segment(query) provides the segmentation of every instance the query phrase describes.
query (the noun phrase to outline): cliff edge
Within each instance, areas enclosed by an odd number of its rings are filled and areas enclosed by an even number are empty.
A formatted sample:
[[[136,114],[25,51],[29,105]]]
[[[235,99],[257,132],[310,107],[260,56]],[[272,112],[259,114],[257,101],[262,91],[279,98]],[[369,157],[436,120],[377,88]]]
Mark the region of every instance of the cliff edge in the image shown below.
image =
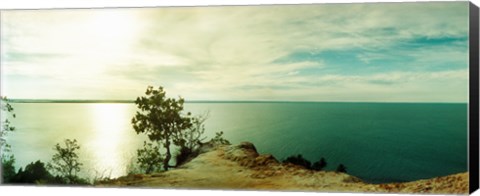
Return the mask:
[[[258,154],[253,143],[244,142],[236,146],[230,145],[207,146],[202,147],[202,153],[187,163],[173,170],[151,174],[134,174],[107,181],[98,182],[95,186],[106,187],[126,187],[152,187],[194,189],[218,189],[251,190],[296,191],[339,192],[370,192],[415,193],[458,194],[468,194],[468,172],[423,180],[401,183],[377,184],[369,184],[356,177],[343,173],[328,171],[314,171],[292,164],[282,164],[271,155],[262,155]]]

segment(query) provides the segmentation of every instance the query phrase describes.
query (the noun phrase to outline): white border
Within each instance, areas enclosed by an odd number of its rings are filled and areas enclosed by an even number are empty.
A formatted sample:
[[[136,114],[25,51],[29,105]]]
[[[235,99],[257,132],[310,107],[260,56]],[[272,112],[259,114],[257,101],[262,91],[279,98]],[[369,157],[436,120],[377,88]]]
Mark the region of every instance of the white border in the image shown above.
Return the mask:
[[[169,6],[196,6],[219,5],[253,5],[276,4],[296,4],[303,3],[301,4],[322,3],[351,3],[374,2],[424,2],[429,0],[353,0],[280,0],[204,0],[200,1],[190,0],[99,0],[25,0],[2,0],[0,3],[0,9],[30,9],[53,8],[91,8],[114,7],[146,7]],[[480,5],[480,0],[472,0],[476,5]],[[458,0],[432,0],[435,1],[460,1]]]

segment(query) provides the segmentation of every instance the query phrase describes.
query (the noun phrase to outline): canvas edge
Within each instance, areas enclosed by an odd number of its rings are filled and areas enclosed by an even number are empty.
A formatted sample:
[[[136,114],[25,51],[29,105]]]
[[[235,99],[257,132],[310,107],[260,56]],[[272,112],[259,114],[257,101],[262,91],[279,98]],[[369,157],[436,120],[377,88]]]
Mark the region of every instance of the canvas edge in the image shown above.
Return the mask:
[[[469,175],[469,193],[471,194],[479,188],[479,8],[474,4],[470,1],[469,8],[469,77],[469,86],[470,90],[469,97],[470,95],[469,106]]]

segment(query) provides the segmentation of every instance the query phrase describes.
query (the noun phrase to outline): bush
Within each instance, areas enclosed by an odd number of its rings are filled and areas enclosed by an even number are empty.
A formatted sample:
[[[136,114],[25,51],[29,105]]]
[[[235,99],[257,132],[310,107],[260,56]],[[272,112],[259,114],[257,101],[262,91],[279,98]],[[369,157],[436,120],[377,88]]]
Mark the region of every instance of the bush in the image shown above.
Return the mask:
[[[304,158],[303,157],[301,154],[296,155],[298,156],[290,156],[286,158],[288,159],[283,160],[283,163],[290,163],[295,165],[299,165],[305,167],[307,169],[311,169],[311,162]]]
[[[342,164],[338,165],[338,166],[336,170],[336,172],[347,173],[347,169],[346,171],[347,168]]]
[[[13,177],[11,182],[15,183],[34,184],[43,184],[52,182],[54,178],[46,168],[44,163],[39,160],[35,161],[37,162],[33,162],[27,165],[24,170],[20,168],[16,175]]]
[[[4,156],[1,161],[2,161],[2,182],[5,183],[11,183],[15,175],[16,175],[14,163],[15,165],[15,159],[13,155],[9,155],[11,156]]]
[[[214,144],[229,145],[231,144],[229,140],[223,138],[223,131],[219,132],[216,132],[216,136],[210,140],[210,143]]]
[[[327,166],[327,164],[326,160],[322,157],[319,161],[315,162],[312,166],[312,170],[319,171],[320,171]]]
[[[153,145],[152,143],[148,143],[145,141],[142,149],[138,149],[137,152],[137,161],[139,169],[143,171],[147,174],[160,170],[162,163],[164,160],[160,152],[159,145]]]
[[[190,123],[190,126],[186,129],[182,131],[176,133],[175,138],[175,144],[181,148],[181,151],[192,151],[192,152],[202,144],[202,141],[206,139],[203,135],[205,131],[205,127],[204,123],[207,119],[208,117],[208,113],[205,113],[207,114],[196,116],[198,117],[193,117],[189,119]]]

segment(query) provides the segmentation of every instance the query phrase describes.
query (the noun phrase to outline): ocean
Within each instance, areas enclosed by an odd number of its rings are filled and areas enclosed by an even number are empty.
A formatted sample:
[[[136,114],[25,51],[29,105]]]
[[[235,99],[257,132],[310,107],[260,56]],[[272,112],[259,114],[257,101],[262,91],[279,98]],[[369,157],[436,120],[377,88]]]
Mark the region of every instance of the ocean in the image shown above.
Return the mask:
[[[291,155],[301,154],[313,163],[323,157],[328,161],[325,170],[334,170],[340,164],[345,164],[348,173],[371,183],[402,182],[452,174],[467,171],[467,127],[468,123],[467,104],[433,103],[347,103],[313,102],[206,102],[204,103],[185,103],[185,111],[190,111],[195,115],[208,114],[205,135],[208,141],[217,132],[224,131],[224,137],[235,144],[246,140],[254,143],[259,153],[272,154],[280,161]],[[81,146],[79,160],[83,163],[81,175],[92,178],[101,176],[116,177],[127,174],[127,165],[132,162],[137,150],[148,137],[135,134],[131,124],[136,108],[134,104],[118,103],[12,103],[16,117],[11,124],[16,127],[16,131],[8,135],[7,141],[12,147],[12,152],[15,156],[17,169],[37,160],[48,162],[54,153],[53,147],[57,143],[62,143],[64,139],[76,139]]]

